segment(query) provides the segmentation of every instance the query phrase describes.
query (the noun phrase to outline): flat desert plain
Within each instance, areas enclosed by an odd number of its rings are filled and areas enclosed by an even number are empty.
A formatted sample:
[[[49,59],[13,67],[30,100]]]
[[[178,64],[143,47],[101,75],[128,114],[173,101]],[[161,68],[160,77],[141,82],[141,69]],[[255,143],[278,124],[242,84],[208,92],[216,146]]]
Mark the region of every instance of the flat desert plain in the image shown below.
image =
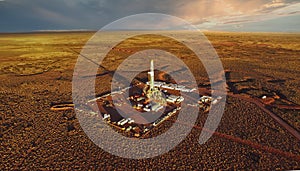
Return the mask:
[[[190,134],[176,147],[167,153],[153,158],[136,160],[117,157],[106,152],[94,144],[86,135],[80,126],[74,110],[50,110],[55,104],[72,104],[72,80],[74,68],[81,49],[94,33],[90,32],[65,32],[63,33],[35,33],[13,34],[0,34],[0,164],[0,170],[17,170],[21,169],[34,170],[110,170],[114,169],[123,170],[167,170],[240,169],[275,170],[300,169],[300,142],[299,138],[300,124],[300,115],[299,111],[300,99],[300,34],[294,33],[241,33],[205,32],[206,36],[216,50],[224,67],[228,89],[228,94],[225,111],[219,126],[213,136],[203,145],[198,144],[198,138],[207,115],[201,112]],[[141,50],[140,46],[122,44],[111,53],[107,59],[106,67],[114,72],[114,64],[123,60],[128,54]],[[204,69],[200,67],[194,71],[196,80],[200,87],[208,87],[209,83]],[[152,131],[151,135],[155,136],[169,128],[172,123],[169,119]],[[179,46],[170,46],[162,41],[161,45],[162,49],[170,48],[178,53],[185,54]],[[151,47],[152,36],[135,38],[144,43],[144,47]],[[97,93],[101,94],[110,88],[109,83],[106,87],[96,87]],[[112,77],[108,74],[104,74],[95,81],[106,81]],[[187,63],[193,63],[188,54],[180,57]],[[114,40],[114,33],[106,33],[111,35]]]

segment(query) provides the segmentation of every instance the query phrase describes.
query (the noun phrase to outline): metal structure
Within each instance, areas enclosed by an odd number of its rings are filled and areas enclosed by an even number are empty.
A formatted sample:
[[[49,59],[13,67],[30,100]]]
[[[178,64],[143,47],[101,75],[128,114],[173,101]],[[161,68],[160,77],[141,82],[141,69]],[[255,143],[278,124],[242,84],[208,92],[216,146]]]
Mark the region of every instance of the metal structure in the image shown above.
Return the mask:
[[[144,92],[149,100],[153,105],[158,104],[162,106],[166,106],[166,100],[163,95],[159,88],[154,86],[154,64],[153,60],[151,60],[150,67],[150,71],[148,73],[149,87],[145,87]]]

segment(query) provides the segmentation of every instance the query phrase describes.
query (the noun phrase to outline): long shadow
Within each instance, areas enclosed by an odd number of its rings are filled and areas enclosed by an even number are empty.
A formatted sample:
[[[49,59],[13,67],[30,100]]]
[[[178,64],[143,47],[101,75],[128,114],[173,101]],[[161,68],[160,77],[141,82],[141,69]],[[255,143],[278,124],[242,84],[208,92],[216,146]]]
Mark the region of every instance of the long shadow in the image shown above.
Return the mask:
[[[231,79],[231,71],[225,71],[225,75],[226,81],[230,91],[234,93],[234,94],[238,94],[239,92],[234,85],[234,83],[230,81]]]

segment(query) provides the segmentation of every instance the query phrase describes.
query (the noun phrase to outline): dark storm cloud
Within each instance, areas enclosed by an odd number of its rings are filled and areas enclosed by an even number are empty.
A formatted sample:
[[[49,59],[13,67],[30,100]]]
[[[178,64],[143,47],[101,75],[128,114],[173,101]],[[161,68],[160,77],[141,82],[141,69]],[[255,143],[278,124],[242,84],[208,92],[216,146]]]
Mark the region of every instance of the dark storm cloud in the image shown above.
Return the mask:
[[[139,13],[150,12],[169,13],[173,10],[167,8],[171,5],[167,5],[173,3],[169,0],[163,2],[157,1],[153,1],[151,4],[150,1],[126,0],[53,0],[49,1],[33,0],[8,0],[0,3],[0,18],[1,24],[0,31],[28,31],[33,30],[56,29],[98,29],[107,24],[119,18]]]
[[[198,27],[208,28],[215,23],[219,24],[234,23],[234,21],[258,21],[264,19],[264,16],[269,16],[265,19],[273,18],[280,14],[274,13],[274,11],[283,9],[300,2],[297,0],[252,0],[247,1],[241,0],[155,0],[4,0],[0,1],[0,21],[1,23],[0,32],[28,31],[37,30],[56,30],[79,29],[98,29],[107,24],[115,20],[129,15],[133,15],[139,13],[163,13],[178,16],[200,26]],[[282,11],[281,15],[293,15],[297,14],[297,10],[288,11]]]

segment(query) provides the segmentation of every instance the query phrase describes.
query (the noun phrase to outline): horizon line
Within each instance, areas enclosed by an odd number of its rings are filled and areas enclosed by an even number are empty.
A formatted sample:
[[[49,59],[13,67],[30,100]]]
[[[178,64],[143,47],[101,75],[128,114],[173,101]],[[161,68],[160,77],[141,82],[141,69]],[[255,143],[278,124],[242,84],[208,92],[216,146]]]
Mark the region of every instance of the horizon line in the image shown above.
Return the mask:
[[[279,33],[296,34],[300,34],[300,31],[239,31],[231,30],[233,31],[225,30],[209,30],[205,29],[201,30],[202,29],[194,30],[182,30],[178,29],[162,30],[141,29],[134,29],[136,30],[130,29],[113,29],[109,30],[102,30],[106,32],[129,31],[171,31],[169,32],[176,31],[193,31],[210,32],[229,33]],[[96,32],[100,30],[86,29],[52,29],[54,30],[48,29],[50,30],[41,30],[23,31],[8,31],[0,32],[0,34],[17,34],[44,33],[65,33],[88,32]]]

